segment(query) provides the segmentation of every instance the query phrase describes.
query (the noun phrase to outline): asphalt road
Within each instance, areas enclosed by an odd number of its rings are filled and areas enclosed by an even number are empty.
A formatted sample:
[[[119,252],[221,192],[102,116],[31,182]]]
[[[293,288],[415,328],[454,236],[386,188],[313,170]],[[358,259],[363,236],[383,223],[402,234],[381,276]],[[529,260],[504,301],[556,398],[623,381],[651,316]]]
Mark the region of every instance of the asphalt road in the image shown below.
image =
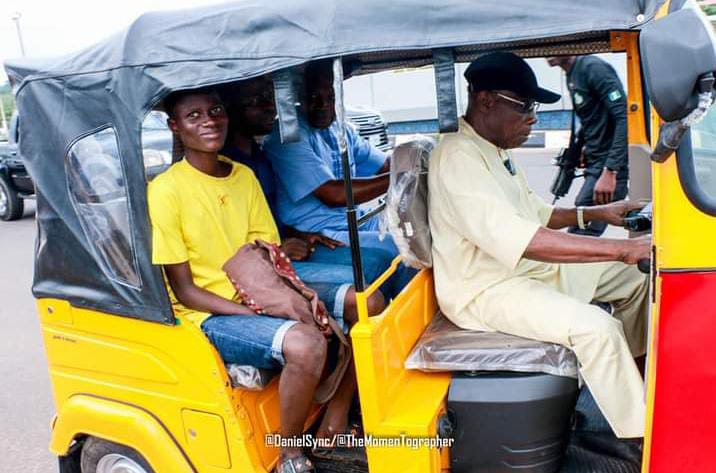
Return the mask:
[[[34,204],[30,203],[23,219],[15,222],[0,222],[0,387],[0,473],[48,473],[57,471],[57,461],[48,451],[50,424],[54,409],[45,355],[33,298],[30,291],[32,279],[33,251],[35,233]],[[523,149],[515,152],[515,159],[525,170],[535,192],[552,202],[548,189],[555,171],[548,161],[555,154],[554,150],[534,149]],[[578,181],[571,193],[559,203],[571,205],[579,185]],[[621,236],[625,233],[615,229],[610,231],[610,235]]]
[[[0,387],[0,473],[44,473],[57,471],[57,461],[48,451],[50,422],[54,409],[46,360],[33,298],[30,291],[33,271],[33,252],[35,232],[34,202],[29,202],[23,219],[13,222],[0,222]]]

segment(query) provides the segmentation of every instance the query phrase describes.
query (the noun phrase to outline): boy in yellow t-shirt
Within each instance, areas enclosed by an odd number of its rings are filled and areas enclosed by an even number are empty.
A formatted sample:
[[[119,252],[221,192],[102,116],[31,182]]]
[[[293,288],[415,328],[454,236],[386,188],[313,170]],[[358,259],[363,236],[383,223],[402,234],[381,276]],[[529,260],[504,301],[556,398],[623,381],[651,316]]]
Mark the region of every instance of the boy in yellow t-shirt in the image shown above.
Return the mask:
[[[281,412],[281,433],[285,438],[301,436],[313,396],[325,364],[327,347],[326,337],[312,321],[301,322],[283,318],[280,314],[256,315],[236,299],[234,287],[220,267],[244,244],[259,239],[279,243],[278,232],[258,181],[249,169],[218,154],[226,138],[228,118],[218,95],[211,89],[175,92],[165,100],[171,130],[181,141],[186,151],[184,159],[159,176],[149,185],[148,200],[153,232],[153,262],[163,266],[176,312],[200,326],[222,356],[223,361],[265,368],[282,367],[279,389]],[[355,385],[352,377],[347,376],[328,407],[321,430],[328,431],[344,428]],[[331,301],[346,294],[344,316],[348,320],[355,317],[354,292],[345,283],[312,285],[326,305],[333,308]],[[300,471],[314,471],[300,448],[286,448],[281,451],[278,473],[300,467]]]

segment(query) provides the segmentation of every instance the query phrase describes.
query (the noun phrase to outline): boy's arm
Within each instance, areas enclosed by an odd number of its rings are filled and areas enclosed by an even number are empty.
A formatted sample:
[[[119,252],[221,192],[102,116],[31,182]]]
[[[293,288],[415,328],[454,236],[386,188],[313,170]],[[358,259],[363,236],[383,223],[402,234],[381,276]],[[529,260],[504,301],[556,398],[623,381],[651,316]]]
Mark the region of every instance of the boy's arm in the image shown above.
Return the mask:
[[[167,264],[163,265],[168,280],[171,287],[179,302],[188,308],[195,310],[214,314],[231,315],[255,314],[250,309],[243,305],[233,301],[224,298],[195,285],[192,276],[189,262],[175,264]]]

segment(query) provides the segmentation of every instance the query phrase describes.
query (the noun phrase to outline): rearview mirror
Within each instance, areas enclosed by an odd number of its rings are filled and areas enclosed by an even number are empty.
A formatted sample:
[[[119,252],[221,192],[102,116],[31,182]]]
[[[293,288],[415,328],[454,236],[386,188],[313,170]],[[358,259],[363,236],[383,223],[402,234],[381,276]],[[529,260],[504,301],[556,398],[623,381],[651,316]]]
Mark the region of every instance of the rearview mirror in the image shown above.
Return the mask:
[[[646,83],[650,98],[657,112],[664,121],[670,122],[682,119],[697,108],[699,100],[699,81],[703,75],[716,71],[716,41],[712,27],[702,13],[687,2],[687,7],[671,14],[644,27],[640,37],[640,50]]]

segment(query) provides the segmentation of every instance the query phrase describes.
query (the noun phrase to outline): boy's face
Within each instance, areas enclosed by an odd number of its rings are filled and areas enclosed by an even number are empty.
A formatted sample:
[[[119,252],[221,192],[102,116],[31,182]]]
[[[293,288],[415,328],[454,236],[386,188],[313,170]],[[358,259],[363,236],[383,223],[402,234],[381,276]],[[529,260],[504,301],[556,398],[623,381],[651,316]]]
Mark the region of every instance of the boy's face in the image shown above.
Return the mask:
[[[228,118],[224,106],[218,97],[212,94],[198,93],[183,97],[175,104],[173,117],[168,120],[169,127],[180,139],[186,149],[204,152],[218,152],[224,145],[227,133]]]
[[[235,118],[240,123],[232,123],[232,125],[244,131],[251,136],[265,135],[271,132],[276,116],[276,110],[273,89],[273,83],[269,76],[264,76],[254,79],[248,80],[243,83],[235,100],[235,109],[236,113],[231,116],[232,122]]]

